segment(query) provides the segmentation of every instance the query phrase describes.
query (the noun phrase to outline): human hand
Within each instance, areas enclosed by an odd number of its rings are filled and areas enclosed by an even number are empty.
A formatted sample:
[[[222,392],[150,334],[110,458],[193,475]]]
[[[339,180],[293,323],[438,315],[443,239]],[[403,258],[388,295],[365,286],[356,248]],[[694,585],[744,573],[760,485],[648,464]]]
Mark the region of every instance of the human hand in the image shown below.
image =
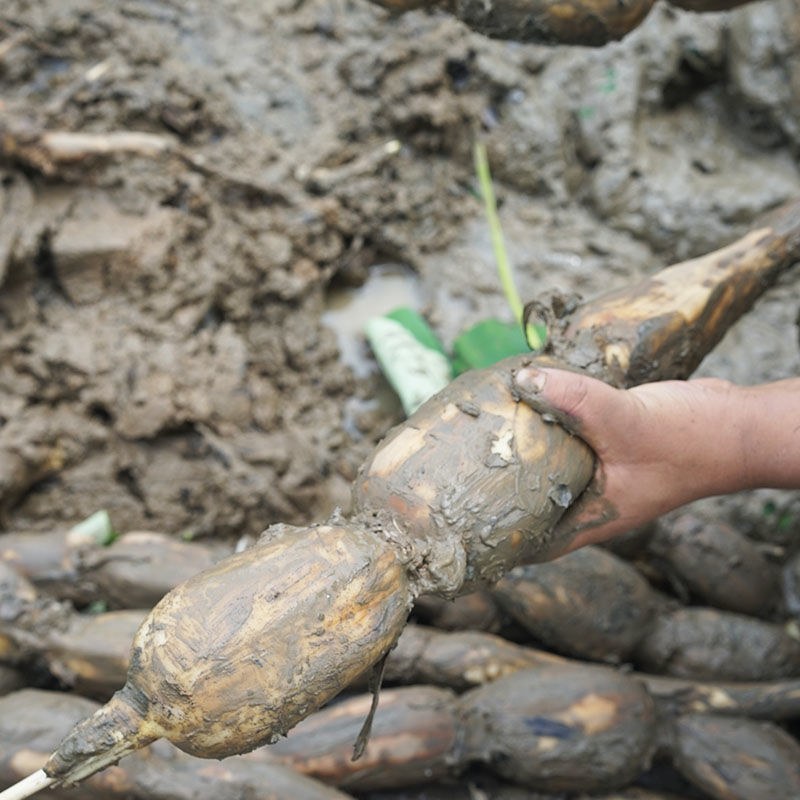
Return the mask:
[[[719,379],[654,382],[623,391],[595,379],[564,370],[528,367],[515,375],[516,386],[523,400],[539,412],[549,416],[586,442],[597,455],[593,481],[557,525],[556,540],[567,543],[559,555],[587,544],[599,542],[639,526],[694,499],[761,484],[761,477],[752,473],[750,452],[753,417],[750,410],[759,390],[739,387]]]

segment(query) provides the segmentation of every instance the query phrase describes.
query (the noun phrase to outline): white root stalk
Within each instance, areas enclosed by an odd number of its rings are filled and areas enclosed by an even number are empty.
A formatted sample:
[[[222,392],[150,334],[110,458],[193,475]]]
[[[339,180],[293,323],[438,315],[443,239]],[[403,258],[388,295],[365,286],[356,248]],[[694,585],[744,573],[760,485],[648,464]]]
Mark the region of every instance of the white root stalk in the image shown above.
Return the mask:
[[[0,793],[0,800],[23,800],[39,792],[54,783],[54,779],[46,775],[45,771],[41,769],[23,779]]]
[[[176,148],[174,142],[165,136],[145,132],[129,131],[116,131],[100,134],[59,131],[47,131],[39,138],[39,143],[54,162],[69,162],[80,161],[90,156],[105,155],[120,153],[129,153],[152,157]]]

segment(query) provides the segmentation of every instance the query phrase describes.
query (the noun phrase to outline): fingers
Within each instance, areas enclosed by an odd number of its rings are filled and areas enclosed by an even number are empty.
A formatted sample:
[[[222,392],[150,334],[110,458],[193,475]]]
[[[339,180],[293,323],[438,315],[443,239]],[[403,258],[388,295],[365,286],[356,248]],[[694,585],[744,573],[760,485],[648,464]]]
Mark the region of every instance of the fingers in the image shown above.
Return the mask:
[[[543,416],[558,422],[571,432],[581,437],[597,451],[602,450],[609,421],[618,417],[621,404],[625,404],[625,393],[593,378],[564,370],[545,368],[526,367],[515,375],[515,386],[522,400]]]
[[[604,459],[616,446],[615,441],[631,422],[632,400],[628,393],[614,388],[599,380],[565,370],[545,368],[526,367],[515,375],[515,386],[522,400],[545,418],[556,421],[572,433],[580,437],[592,448],[599,458],[593,480],[577,500],[566,512],[554,530],[553,551],[546,554],[549,559],[589,543],[604,540],[626,527],[615,500],[607,495],[607,473]]]
[[[620,512],[602,492],[602,478],[597,478],[567,511],[554,528],[554,541],[562,543],[561,555],[589,544],[599,543],[607,540],[619,533],[629,530],[633,525],[622,518]]]
[[[597,479],[590,484],[561,518],[553,530],[549,548],[538,557],[542,560],[551,560],[586,545],[607,540],[620,530],[626,530],[625,525],[619,526],[619,514],[615,507],[602,495],[601,487],[602,479]]]

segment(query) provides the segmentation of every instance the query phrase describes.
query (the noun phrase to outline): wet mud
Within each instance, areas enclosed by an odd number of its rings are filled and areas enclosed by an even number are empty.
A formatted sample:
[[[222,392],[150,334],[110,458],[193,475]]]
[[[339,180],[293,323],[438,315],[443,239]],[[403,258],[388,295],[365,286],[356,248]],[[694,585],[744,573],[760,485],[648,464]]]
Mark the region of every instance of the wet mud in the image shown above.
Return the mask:
[[[44,130],[96,133],[139,131],[161,136],[192,157],[128,152],[45,169],[8,153],[2,162],[0,252],[0,407],[0,511],[8,529],[51,529],[107,507],[122,530],[153,528],[190,535],[228,537],[260,531],[273,521],[305,522],[348,502],[347,486],[372,441],[396,420],[397,407],[372,409],[354,428],[344,416],[348,400],[374,395],[376,378],[358,378],[340,365],[337,338],[321,321],[331,287],[363,280],[370,266],[390,260],[416,269],[425,306],[444,341],[487,314],[507,317],[473,180],[469,145],[476,129],[484,132],[501,202],[501,219],[524,298],[554,291],[594,294],[675,260],[713,249],[745,230],[755,216],[799,192],[797,9],[791,0],[755,4],[727,14],[696,15],[659,6],[624,42],[596,50],[526,46],[487,40],[444,14],[415,12],[397,18],[365,2],[162,4],[130,2],[109,6],[89,0],[30,4],[11,0],[2,11],[3,129],[17,135]],[[796,373],[800,359],[792,327],[798,310],[789,275],[702,370],[746,382]]]

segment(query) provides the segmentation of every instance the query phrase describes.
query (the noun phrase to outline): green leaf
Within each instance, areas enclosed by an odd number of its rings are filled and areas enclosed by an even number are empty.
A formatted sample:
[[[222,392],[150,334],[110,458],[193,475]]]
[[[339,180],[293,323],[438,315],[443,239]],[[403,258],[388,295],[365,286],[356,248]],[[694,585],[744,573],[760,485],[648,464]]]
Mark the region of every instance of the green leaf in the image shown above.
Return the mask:
[[[395,318],[385,316],[369,319],[364,329],[366,337],[385,376],[397,394],[407,415],[413,413],[423,402],[446,386],[453,377],[452,364],[440,345],[432,347],[426,345],[410,330]]]
[[[407,330],[422,344],[429,349],[437,351],[446,356],[444,347],[424,318],[419,313],[408,307],[399,307],[385,315],[387,318],[392,319],[399,323]]]
[[[480,322],[460,335],[453,343],[454,369],[457,375],[470,369],[478,369],[487,367],[509,356],[531,352],[519,324],[509,323],[493,319],[488,319]]]

